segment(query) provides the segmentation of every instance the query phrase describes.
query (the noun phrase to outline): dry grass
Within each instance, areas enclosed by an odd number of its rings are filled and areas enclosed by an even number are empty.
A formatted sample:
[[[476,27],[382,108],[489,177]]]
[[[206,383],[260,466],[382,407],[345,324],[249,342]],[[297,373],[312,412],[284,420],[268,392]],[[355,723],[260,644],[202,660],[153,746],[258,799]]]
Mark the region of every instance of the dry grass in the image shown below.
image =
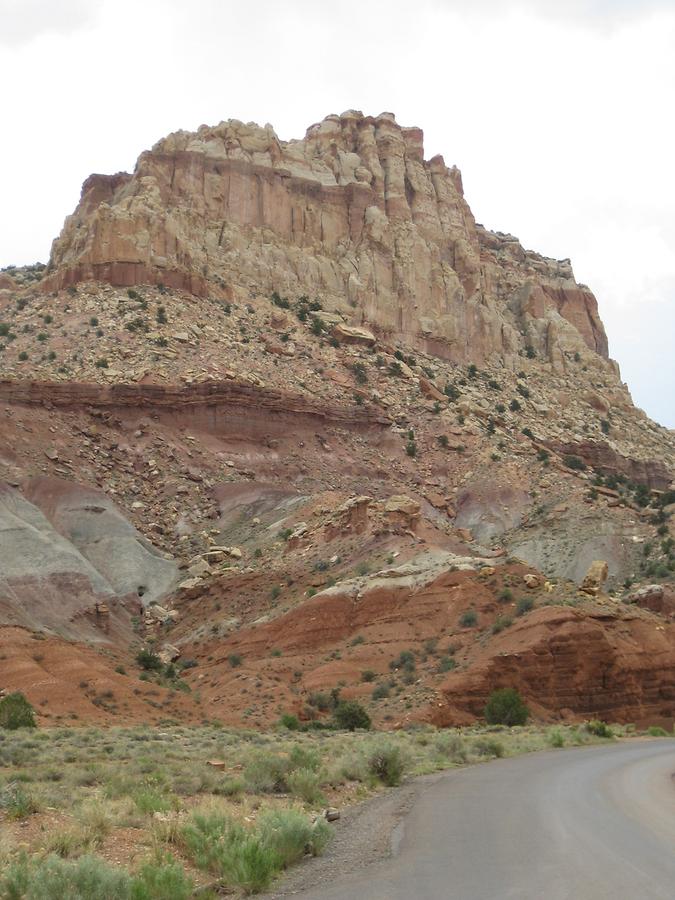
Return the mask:
[[[602,740],[583,727],[437,729],[427,726],[386,734],[330,732],[291,733],[285,730],[266,733],[207,727],[68,729],[0,733],[0,871],[18,859],[17,838],[29,846],[29,860],[40,862],[50,854],[72,862],[93,855],[103,864],[124,861],[134,870],[147,858],[160,859],[169,851],[197,882],[204,879],[193,851],[188,852],[184,838],[186,825],[198,814],[231,823],[228,827],[255,863],[262,838],[266,817],[288,811],[295,830],[327,804],[345,806],[405,777],[551,747],[580,745]]]

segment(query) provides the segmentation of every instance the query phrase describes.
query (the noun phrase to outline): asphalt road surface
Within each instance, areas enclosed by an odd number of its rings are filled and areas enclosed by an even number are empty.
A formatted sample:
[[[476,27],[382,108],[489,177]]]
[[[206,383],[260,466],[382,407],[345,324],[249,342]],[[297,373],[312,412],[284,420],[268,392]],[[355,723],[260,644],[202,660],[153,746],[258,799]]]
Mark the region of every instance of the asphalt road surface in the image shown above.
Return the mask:
[[[294,896],[311,900],[495,900],[675,900],[675,740],[667,739],[527,755],[448,773],[424,790],[396,831],[392,858],[353,874],[346,872],[329,884]]]

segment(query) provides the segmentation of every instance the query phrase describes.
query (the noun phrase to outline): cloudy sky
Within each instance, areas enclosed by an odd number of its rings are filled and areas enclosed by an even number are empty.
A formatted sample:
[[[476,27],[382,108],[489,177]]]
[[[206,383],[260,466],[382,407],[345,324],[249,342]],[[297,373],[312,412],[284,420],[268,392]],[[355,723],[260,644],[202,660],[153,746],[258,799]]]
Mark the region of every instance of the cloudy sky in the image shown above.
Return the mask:
[[[282,139],[302,136],[307,126],[330,113],[356,108],[370,114],[394,110],[400,123],[424,128],[427,159],[439,152],[462,169],[466,194],[478,221],[491,228],[516,234],[527,247],[557,258],[571,257],[578,279],[594,288],[609,335],[611,355],[618,360],[636,402],[664,425],[675,425],[675,0],[347,0],[331,5],[315,0],[0,0],[0,82],[3,86],[3,133],[0,145],[0,266],[47,260],[51,241],[78,200],[81,183],[89,173],[131,170],[139,153],[170,131],[229,118],[272,123]]]

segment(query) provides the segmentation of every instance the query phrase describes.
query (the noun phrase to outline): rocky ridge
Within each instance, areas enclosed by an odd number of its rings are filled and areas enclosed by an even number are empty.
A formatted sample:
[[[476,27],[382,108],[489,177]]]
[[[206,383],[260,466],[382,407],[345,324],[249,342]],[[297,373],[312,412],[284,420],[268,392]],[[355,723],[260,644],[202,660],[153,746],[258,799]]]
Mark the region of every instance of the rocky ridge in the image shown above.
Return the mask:
[[[254,293],[320,296],[325,306],[347,313],[358,324],[365,323],[390,340],[400,340],[455,362],[483,362],[496,354],[511,368],[517,366],[520,352],[530,347],[562,372],[568,356],[586,347],[606,359],[607,341],[592,292],[575,282],[569,260],[555,261],[524,250],[516,238],[478,227],[464,198],[460,172],[437,156],[426,162],[421,129],[400,127],[389,112],[373,118],[350,110],[309,128],[304,140],[282,142],[271,128],[230,121],[192,133],[175,132],[141,155],[133,175],[93,176],[84,183],[81,202],[54,245],[45,287],[48,291],[91,279],[125,286],[152,283],[235,300]]]

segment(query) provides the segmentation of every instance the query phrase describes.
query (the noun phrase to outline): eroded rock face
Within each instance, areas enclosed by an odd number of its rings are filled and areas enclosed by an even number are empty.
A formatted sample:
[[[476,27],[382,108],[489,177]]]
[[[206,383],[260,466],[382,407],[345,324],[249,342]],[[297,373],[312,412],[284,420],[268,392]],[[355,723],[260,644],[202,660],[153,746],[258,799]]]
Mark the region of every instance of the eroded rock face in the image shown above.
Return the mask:
[[[653,622],[622,611],[597,615],[561,607],[549,607],[541,609],[495,640],[483,660],[469,672],[451,675],[441,689],[442,700],[433,712],[431,721],[440,726],[468,722],[481,715],[487,698],[493,690],[506,686],[517,688],[527,699],[536,715],[565,718],[576,716],[599,717],[607,721],[653,722],[671,720],[673,707],[672,669],[674,657],[672,624],[656,629]]]
[[[607,341],[593,294],[575,282],[569,261],[554,261],[524,250],[515,237],[489,232],[477,225],[463,195],[461,175],[439,156],[425,161],[421,129],[400,127],[390,112],[373,117],[352,110],[309,127],[304,140],[280,141],[270,126],[261,127],[232,120],[194,132],[174,132],[140,155],[134,174],[92,175],[84,184],[80,203],[53,246],[46,289],[60,288],[87,278],[123,285],[151,283],[186,289],[196,294],[219,293],[227,297],[255,292],[318,296],[326,308],[349,312],[354,326],[364,326],[456,362],[481,361],[496,353],[513,365],[527,346],[560,370],[565,368],[567,355],[586,348],[607,357]]]
[[[124,606],[124,620],[140,606],[166,593],[175,582],[176,564],[157,552],[119,512],[103,493],[55,478],[37,478],[26,482],[23,493],[0,482],[0,543],[3,565],[0,575],[0,624],[19,625],[38,630],[46,630],[65,636],[99,640],[110,633],[111,610],[117,622]]]

